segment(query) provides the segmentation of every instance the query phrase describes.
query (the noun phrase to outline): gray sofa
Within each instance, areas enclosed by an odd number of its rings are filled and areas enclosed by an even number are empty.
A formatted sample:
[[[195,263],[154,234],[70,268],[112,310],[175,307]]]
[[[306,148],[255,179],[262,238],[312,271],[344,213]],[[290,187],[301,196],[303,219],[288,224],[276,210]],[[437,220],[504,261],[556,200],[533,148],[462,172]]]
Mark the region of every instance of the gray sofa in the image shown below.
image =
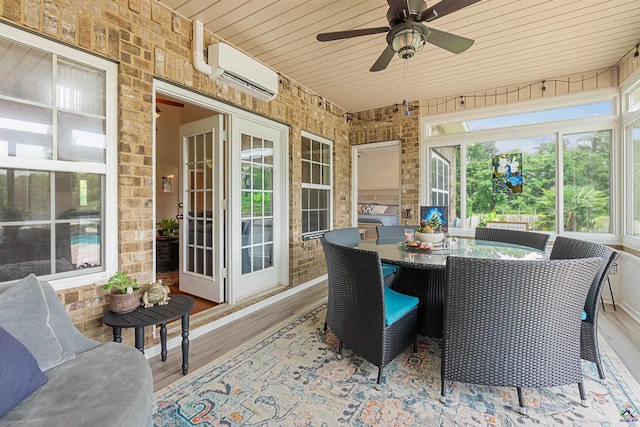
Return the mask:
[[[153,379],[148,362],[140,352],[131,346],[110,342],[101,344],[82,335],[72,324],[53,288],[47,282],[39,282],[33,274],[18,282],[10,284],[0,284],[0,326],[12,336],[29,351],[48,380],[14,407],[0,419],[0,427],[13,426],[21,427],[62,425],[73,426],[152,426]]]

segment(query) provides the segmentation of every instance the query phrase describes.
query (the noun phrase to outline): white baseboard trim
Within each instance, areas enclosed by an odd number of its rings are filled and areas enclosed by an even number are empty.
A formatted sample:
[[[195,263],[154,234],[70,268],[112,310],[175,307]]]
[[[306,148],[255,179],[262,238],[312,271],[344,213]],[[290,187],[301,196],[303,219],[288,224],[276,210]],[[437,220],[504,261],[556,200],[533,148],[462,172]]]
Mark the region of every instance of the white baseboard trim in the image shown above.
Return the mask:
[[[189,331],[189,339],[191,340],[228,324],[243,317],[253,313],[274,303],[282,300],[327,280],[326,274],[312,280],[284,291],[258,302],[238,311],[232,313],[214,321]],[[159,343],[145,350],[145,357],[148,359],[161,353],[161,347]],[[182,345],[182,336],[177,336],[167,340],[167,349],[178,347]]]

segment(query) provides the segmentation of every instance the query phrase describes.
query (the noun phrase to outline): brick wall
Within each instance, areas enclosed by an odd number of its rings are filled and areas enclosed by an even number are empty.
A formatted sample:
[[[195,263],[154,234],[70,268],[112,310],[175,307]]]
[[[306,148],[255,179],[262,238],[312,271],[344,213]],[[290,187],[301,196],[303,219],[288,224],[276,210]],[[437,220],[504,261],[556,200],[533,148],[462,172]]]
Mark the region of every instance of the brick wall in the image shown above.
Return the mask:
[[[407,209],[412,209],[414,213],[413,221],[417,224],[417,217],[415,213],[419,212],[420,206],[420,120],[422,113],[421,102],[409,102],[410,115],[406,115],[402,106],[390,106],[359,112],[350,116],[349,138],[351,145],[358,145],[362,144],[395,140],[400,140],[401,173],[400,184],[401,188],[400,207],[401,212]]]
[[[301,232],[301,134],[302,130],[334,141],[336,224],[342,227],[350,221],[350,154],[346,116],[344,111],[285,77],[280,77],[279,95],[276,100],[266,103],[218,83],[194,69],[191,60],[192,22],[152,0],[0,0],[0,20],[95,54],[118,62],[119,198],[118,208],[119,222],[119,268],[131,274],[143,284],[151,280],[153,273],[153,237],[156,229],[153,223],[153,126],[152,81],[157,77],[236,105],[290,125],[290,281],[291,286],[297,286],[325,273],[322,250],[317,240],[303,242]],[[85,286],[59,291],[59,295],[75,325],[87,336],[103,341],[111,339],[111,329],[102,325],[101,318],[108,305],[108,297],[102,289],[88,282]],[[205,32],[205,47],[219,40],[215,35]],[[126,342],[133,342],[132,331],[126,331],[122,338]]]

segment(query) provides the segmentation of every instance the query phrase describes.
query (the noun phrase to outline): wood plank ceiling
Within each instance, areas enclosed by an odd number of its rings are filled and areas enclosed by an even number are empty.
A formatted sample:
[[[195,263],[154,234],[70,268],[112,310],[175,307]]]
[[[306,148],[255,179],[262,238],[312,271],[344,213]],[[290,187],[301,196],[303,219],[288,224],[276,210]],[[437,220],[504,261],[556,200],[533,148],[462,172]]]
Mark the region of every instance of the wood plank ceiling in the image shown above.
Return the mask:
[[[318,33],[360,28],[387,26],[386,15],[388,6],[385,0],[160,0],[167,6],[188,18],[202,20],[205,28],[279,72],[348,111],[353,112],[400,103],[406,97],[411,101],[473,94],[478,91],[611,67],[640,42],[640,0],[485,0],[426,24],[437,29],[474,39],[475,43],[467,52],[455,55],[429,44],[408,61],[396,56],[386,70],[373,73],[368,70],[386,46],[385,34],[370,35],[344,40],[320,43],[314,38]],[[430,6],[438,2],[426,2]]]

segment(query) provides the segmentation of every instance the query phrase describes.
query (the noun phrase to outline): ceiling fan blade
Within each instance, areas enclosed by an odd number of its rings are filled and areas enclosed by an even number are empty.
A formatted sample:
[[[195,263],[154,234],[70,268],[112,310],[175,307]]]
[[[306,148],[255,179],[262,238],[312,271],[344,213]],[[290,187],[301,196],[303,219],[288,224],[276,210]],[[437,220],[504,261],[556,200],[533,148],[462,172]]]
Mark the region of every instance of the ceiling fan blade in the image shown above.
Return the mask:
[[[394,11],[396,16],[402,21],[403,21],[409,17],[410,11],[408,0],[387,0],[389,7]]]
[[[391,29],[388,27],[379,27],[375,28],[359,29],[333,32],[325,33],[321,33],[316,36],[316,40],[323,42],[362,36],[367,35],[382,33],[386,33]]]
[[[429,33],[426,39],[426,42],[432,44],[455,54],[458,54],[463,52],[470,48],[473,44],[474,40],[470,39],[450,33],[449,33],[429,27]]]
[[[370,69],[371,72],[381,71],[387,68],[388,65],[396,52],[388,45]]]
[[[422,21],[431,21],[437,18],[444,16],[461,9],[476,3],[481,0],[441,0],[440,2],[429,8],[423,11],[421,18]]]

